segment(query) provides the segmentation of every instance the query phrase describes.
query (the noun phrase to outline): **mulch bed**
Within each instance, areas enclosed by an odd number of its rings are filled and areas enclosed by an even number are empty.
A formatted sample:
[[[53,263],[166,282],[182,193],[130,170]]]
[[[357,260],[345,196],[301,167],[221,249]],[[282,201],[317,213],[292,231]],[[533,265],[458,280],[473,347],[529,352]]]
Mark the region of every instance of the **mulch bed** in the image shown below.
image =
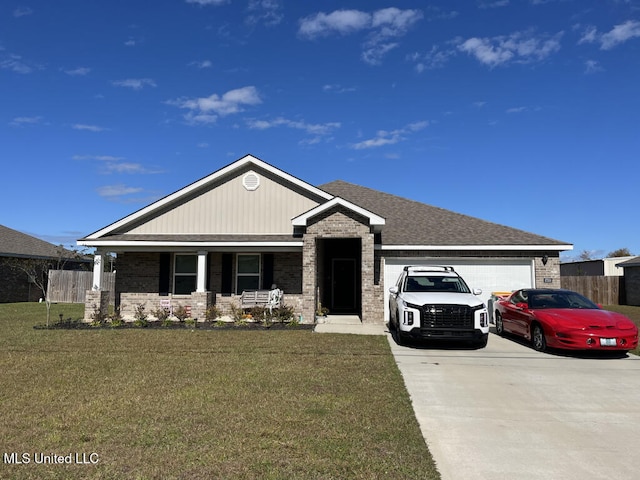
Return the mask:
[[[134,322],[126,322],[121,325],[115,326],[108,323],[100,325],[95,325],[80,321],[68,320],[66,321],[52,323],[48,326],[42,324],[32,327],[37,330],[80,329],[85,329],[89,330],[98,329],[159,329],[170,330],[177,329],[182,330],[186,329],[199,330],[252,330],[256,331],[265,330],[311,330],[316,326],[313,324],[267,323],[258,323],[254,322],[240,323],[227,322],[220,324],[213,322],[199,322],[196,324],[189,324],[185,322],[173,322],[167,326],[158,321],[148,321],[145,326],[135,324]]]

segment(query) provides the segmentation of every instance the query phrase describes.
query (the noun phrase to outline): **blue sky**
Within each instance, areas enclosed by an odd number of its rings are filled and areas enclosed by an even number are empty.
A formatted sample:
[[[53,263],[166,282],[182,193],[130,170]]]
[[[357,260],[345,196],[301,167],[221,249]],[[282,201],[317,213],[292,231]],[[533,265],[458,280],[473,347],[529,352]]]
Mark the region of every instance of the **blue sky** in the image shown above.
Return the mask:
[[[640,255],[639,183],[640,179],[640,0],[630,0],[324,1],[246,0],[62,0],[4,1],[0,4],[0,152],[2,176],[0,224],[58,243],[68,244],[250,153],[314,185],[340,179],[574,244],[566,259],[586,250],[598,257],[623,246]]]

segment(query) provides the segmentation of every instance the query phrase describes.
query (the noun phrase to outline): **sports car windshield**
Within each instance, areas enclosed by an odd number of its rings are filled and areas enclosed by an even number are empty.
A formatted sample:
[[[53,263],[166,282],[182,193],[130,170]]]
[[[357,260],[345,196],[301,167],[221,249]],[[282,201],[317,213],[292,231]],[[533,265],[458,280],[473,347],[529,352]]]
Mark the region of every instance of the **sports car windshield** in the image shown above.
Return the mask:
[[[574,292],[529,292],[528,302],[531,309],[598,309],[598,306],[586,298]]]
[[[407,277],[405,280],[405,292],[443,292],[466,293],[471,293],[465,282],[459,277],[427,276],[412,276]]]

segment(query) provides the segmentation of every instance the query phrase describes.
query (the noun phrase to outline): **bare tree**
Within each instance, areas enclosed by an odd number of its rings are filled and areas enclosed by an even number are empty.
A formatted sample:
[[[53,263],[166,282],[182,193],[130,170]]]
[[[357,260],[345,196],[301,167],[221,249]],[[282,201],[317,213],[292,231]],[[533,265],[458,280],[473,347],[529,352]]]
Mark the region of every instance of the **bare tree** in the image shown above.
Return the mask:
[[[579,260],[584,261],[592,260],[592,251],[587,250],[583,250],[579,255]]]
[[[83,255],[81,252],[68,250],[61,245],[56,248],[56,257],[6,257],[2,259],[2,262],[11,269],[15,271],[24,273],[32,284],[42,292],[46,305],[47,314],[46,319],[46,325],[49,326],[50,316],[51,302],[47,293],[49,270],[56,269],[63,269],[66,263],[76,260],[80,260]]]

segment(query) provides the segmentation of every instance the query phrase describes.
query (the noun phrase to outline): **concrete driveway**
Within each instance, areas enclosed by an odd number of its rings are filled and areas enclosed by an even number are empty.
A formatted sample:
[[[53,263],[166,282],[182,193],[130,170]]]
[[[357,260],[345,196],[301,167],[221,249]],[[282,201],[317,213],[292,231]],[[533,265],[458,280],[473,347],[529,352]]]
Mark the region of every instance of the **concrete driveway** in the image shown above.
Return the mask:
[[[391,347],[411,398],[420,427],[444,480],[518,480],[535,479],[556,480],[631,479],[640,477],[640,357],[612,358],[582,358],[571,355],[540,353],[514,340],[491,334],[486,348],[477,350],[400,347],[388,334]]]

